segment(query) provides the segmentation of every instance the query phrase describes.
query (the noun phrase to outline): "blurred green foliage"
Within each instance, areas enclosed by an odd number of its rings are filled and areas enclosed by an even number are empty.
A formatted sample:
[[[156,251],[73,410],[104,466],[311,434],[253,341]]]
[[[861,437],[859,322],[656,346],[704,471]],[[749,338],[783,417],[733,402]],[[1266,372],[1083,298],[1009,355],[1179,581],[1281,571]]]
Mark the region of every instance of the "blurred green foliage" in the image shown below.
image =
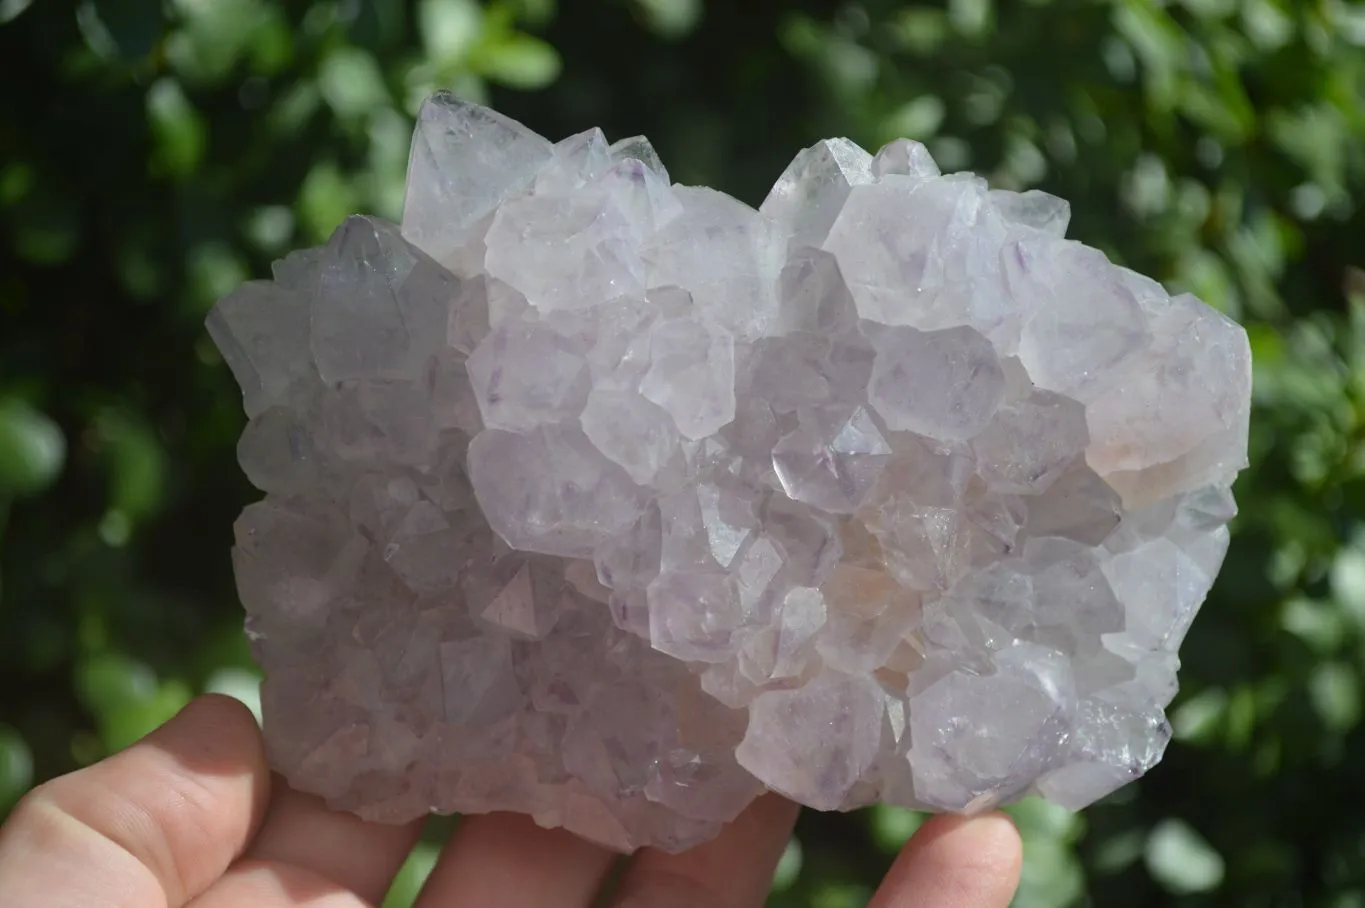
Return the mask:
[[[1072,200],[1074,235],[1239,317],[1250,329],[1256,360],[1253,465],[1240,482],[1241,513],[1225,571],[1185,647],[1184,689],[1171,714],[1177,738],[1159,770],[1079,817],[1031,802],[1014,811],[1028,847],[1018,906],[1365,906],[1365,324],[1365,28],[1365,4],[1354,0],[857,0],[760,0],[705,5],[701,0],[415,0],[0,0],[0,454],[0,812],[34,782],[97,759],[156,725],[199,689],[254,695],[228,564],[231,519],[251,494],[233,461],[241,418],[236,390],[201,327],[209,303],[293,246],[319,241],[350,211],[398,214],[411,118],[421,97],[440,86],[491,102],[554,138],[599,124],[613,136],[650,134],[678,180],[711,183],[756,203],[796,149],[833,133],[874,145],[899,134],[923,138],[946,169],[973,168],[1004,187],[1039,187]],[[778,872],[773,904],[806,908],[859,906],[920,817],[882,807],[850,816],[805,815]],[[435,854],[427,845],[412,858],[385,906],[407,905]]]

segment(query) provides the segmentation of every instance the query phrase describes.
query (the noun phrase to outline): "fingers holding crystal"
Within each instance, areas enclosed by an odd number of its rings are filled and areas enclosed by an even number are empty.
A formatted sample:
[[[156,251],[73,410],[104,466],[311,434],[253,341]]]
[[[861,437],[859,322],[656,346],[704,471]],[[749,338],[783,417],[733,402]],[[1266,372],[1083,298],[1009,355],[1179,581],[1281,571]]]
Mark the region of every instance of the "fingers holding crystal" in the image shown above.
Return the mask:
[[[206,892],[192,903],[188,908],[371,908],[374,903],[320,874],[306,868],[275,861],[251,861],[237,863]]]
[[[813,808],[849,810],[876,801],[949,811],[989,808],[1034,793],[1080,808],[1155,766],[1171,733],[1163,712],[1175,689],[1179,644],[1220,567],[1235,506],[1229,488],[1246,457],[1251,359],[1244,330],[1192,297],[1177,297],[1065,236],[1069,206],[1045,193],[996,191],[972,174],[942,175],[922,145],[896,141],[874,156],[841,139],[799,153],[759,211],[713,190],[673,186],[642,139],[612,145],[596,130],[554,144],[498,114],[440,93],[424,106],[414,143],[403,228],[353,217],[325,249],[297,254],[216,306],[208,326],[243,389],[250,425],[238,450],[248,476],[267,496],[238,521],[235,567],[256,653],[267,673],[262,696],[275,765],[293,782],[363,816],[397,822],[428,812],[518,811],[623,853],[644,846],[675,852],[713,837],[766,787]]]
[[[1007,908],[1018,885],[1022,860],[1022,845],[1017,831],[1006,816],[997,813],[973,818],[945,815],[932,818],[921,827],[907,844],[891,868],[868,908]]]
[[[617,855],[562,829],[544,829],[526,815],[509,813],[498,813],[466,817],[446,845],[414,908],[585,908],[592,904]]]
[[[771,793],[756,800],[714,839],[682,853],[672,855],[650,849],[642,850],[630,863],[612,897],[611,908],[688,908],[705,905],[709,908],[760,908],[771,886],[774,870],[789,840],[799,807],[792,802]]]
[[[260,832],[243,857],[247,861],[292,867],[330,882],[334,888],[354,894],[366,904],[378,904],[415,843],[421,829],[421,821],[398,825],[366,821],[351,813],[331,810],[320,798],[294,791],[279,782],[270,810]],[[237,885],[261,886],[269,883],[260,879],[260,870],[252,870]],[[298,877],[297,872],[290,870],[290,878]]]
[[[63,892],[62,904],[98,905],[113,908],[179,907],[208,887],[239,854],[261,820],[271,783],[254,718],[240,703],[214,695],[192,702],[174,719],[119,755],[35,789],[15,808],[0,834],[0,905],[10,908],[49,906]]]

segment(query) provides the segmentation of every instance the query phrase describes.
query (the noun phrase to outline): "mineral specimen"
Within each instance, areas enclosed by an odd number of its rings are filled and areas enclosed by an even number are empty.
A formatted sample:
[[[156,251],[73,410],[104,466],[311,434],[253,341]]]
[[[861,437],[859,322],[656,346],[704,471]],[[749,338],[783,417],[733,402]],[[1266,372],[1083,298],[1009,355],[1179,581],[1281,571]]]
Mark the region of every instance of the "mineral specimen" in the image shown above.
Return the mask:
[[[414,136],[402,228],[371,217],[349,218],[324,248],[298,252],[216,304],[208,328],[242,387],[249,423],[239,444],[242,468],[265,495],[236,524],[235,569],[255,651],[266,672],[262,702],[273,761],[295,786],[370,818],[394,822],[436,812],[519,811],[617,849],[680,849],[707,839],[766,788],[826,811],[879,802],[972,813],[1034,792],[1077,809],[1133,780],[1158,762],[1170,733],[1162,711],[1176,690],[1177,650],[1221,563],[1235,506],[1228,487],[1245,461],[1250,377],[1248,341],[1240,327],[1190,295],[1174,295],[1065,236],[1068,204],[1044,193],[993,190],[972,174],[941,175],[923,145],[897,140],[874,156],[840,138],[801,151],[758,211],[713,190],[674,185],[645,138],[609,144],[596,129],[554,144],[495,112],[440,94],[425,103]]]

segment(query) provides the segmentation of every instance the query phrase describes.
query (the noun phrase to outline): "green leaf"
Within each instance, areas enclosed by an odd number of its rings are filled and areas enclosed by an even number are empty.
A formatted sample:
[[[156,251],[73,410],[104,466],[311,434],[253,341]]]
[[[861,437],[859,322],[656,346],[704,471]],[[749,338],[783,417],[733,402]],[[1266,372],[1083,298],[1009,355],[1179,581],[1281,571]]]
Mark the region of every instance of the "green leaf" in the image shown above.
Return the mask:
[[[1333,563],[1330,574],[1330,582],[1334,598],[1359,629],[1365,630],[1365,552],[1356,547],[1352,546],[1342,549]]]
[[[160,683],[151,697],[139,701],[125,703],[107,713],[101,723],[101,737],[107,751],[113,753],[128,747],[175,716],[193,697],[188,687],[181,682],[172,680]]]
[[[947,16],[943,11],[919,6],[905,8],[890,22],[890,36],[909,52],[919,55],[928,55],[940,46],[948,37],[950,31]]]
[[[1325,187],[1341,185],[1344,180],[1348,145],[1352,138],[1340,112],[1327,103],[1317,103],[1304,106],[1294,111],[1272,110],[1267,115],[1267,131],[1272,141],[1289,157],[1308,171],[1308,176],[1315,182]]]
[[[106,652],[88,658],[78,665],[75,688],[85,707],[96,716],[105,752],[114,752],[130,745],[171,718],[190,701],[191,693],[187,686],[175,680],[160,680],[152,668],[142,662],[115,652]]]
[[[23,497],[35,495],[46,489],[60,473],[65,460],[66,442],[60,428],[47,416],[23,401],[16,399],[0,399],[0,501],[9,497]]]
[[[665,38],[674,39],[686,36],[696,29],[704,14],[704,5],[702,0],[635,0],[636,6],[651,31]]]
[[[1365,47],[1365,6],[1357,2],[1341,2],[1325,4],[1331,18],[1334,31],[1350,44],[1359,47]]]
[[[1243,0],[1241,13],[1244,32],[1259,49],[1268,52],[1278,50],[1292,39],[1294,31],[1294,22],[1279,6],[1274,0]]]
[[[1318,654],[1325,655],[1338,651],[1345,641],[1346,628],[1342,612],[1330,603],[1316,601],[1303,597],[1294,597],[1284,603],[1281,615],[1281,624],[1283,628],[1301,639]]]
[[[267,115],[266,120],[270,132],[285,137],[296,135],[307,127],[321,108],[322,100],[316,84],[311,81],[300,80],[280,94],[271,107]]]
[[[1170,719],[1173,729],[1174,737],[1179,740],[1201,742],[1210,740],[1226,715],[1229,701],[1225,691],[1218,687],[1211,687],[1186,700],[1172,714]]]
[[[1225,312],[1234,308],[1236,297],[1236,285],[1232,270],[1222,258],[1210,250],[1190,243],[1178,260],[1175,278],[1183,288],[1188,290],[1213,307]]]
[[[471,61],[471,66],[478,72],[492,81],[508,87],[523,90],[538,90],[551,84],[558,78],[562,65],[558,52],[545,41],[524,33],[513,33],[505,37],[483,44]]]
[[[460,64],[479,41],[484,31],[484,12],[482,6],[473,0],[421,0],[417,9],[417,25],[427,59],[440,68]]]
[[[889,116],[883,126],[883,134],[889,138],[903,137],[923,141],[934,136],[940,127],[946,114],[946,106],[940,98],[934,95],[923,95],[903,105]]]
[[[1012,908],[1066,908],[1075,904],[1084,893],[1084,875],[1079,862],[1069,846],[1053,839],[1025,837],[1023,851],[1024,859],[1020,882]]]
[[[283,10],[271,5],[263,10],[249,50],[251,69],[259,74],[269,76],[285,72],[293,60],[295,51],[295,34]]]
[[[108,28],[101,18],[97,6],[89,0],[78,3],[75,10],[75,20],[80,34],[90,52],[101,60],[112,60],[119,55],[119,48]]]
[[[948,9],[948,19],[955,31],[962,36],[975,38],[984,35],[990,28],[993,17],[993,0],[949,0]]]
[[[779,892],[791,889],[796,883],[800,875],[803,863],[803,850],[799,840],[794,835],[787,844],[775,869],[772,887],[772,891]]]
[[[19,203],[33,190],[36,176],[33,166],[25,161],[13,160],[0,167],[0,206],[7,207]]]
[[[1006,811],[1013,819],[1024,840],[1044,839],[1067,843],[1074,841],[1083,833],[1084,824],[1080,814],[1066,809],[1037,797],[1031,797],[1010,806]]]
[[[841,881],[827,881],[816,884],[809,897],[809,908],[865,908],[873,894],[870,887],[857,883]]]
[[[185,95],[176,79],[167,77],[157,80],[149,89],[146,96],[147,115],[155,146],[152,167],[173,178],[188,177],[198,170],[207,144],[207,124]]]
[[[1146,99],[1150,107],[1159,112],[1166,112],[1174,105],[1177,95],[1178,77],[1188,63],[1186,36],[1172,17],[1153,0],[1120,0],[1114,16],[1114,23],[1141,61],[1144,78],[1147,88]]]
[[[17,801],[28,789],[34,781],[34,764],[32,752],[24,738],[18,731],[8,726],[0,726],[0,815]]]
[[[333,161],[319,161],[308,173],[301,188],[297,204],[300,223],[311,241],[324,242],[344,219],[357,211],[357,199],[355,189]]]
[[[1179,108],[1184,115],[1222,141],[1230,144],[1243,142],[1247,139],[1255,125],[1255,116],[1251,104],[1240,91],[1222,90],[1218,87],[1201,84],[1192,80],[1187,80],[1180,91]]]
[[[438,846],[427,842],[419,842],[410,853],[393,882],[380,908],[410,908],[415,901],[422,887],[435,865],[439,852]]]
[[[1118,873],[1126,869],[1142,857],[1146,839],[1145,830],[1130,829],[1105,836],[1092,846],[1094,854],[1090,864],[1093,871],[1103,874]]]
[[[133,525],[158,510],[162,502],[167,466],[164,450],[156,433],[137,416],[125,410],[111,408],[101,413],[94,422],[94,433],[110,479],[108,511]]]
[[[282,252],[294,234],[295,226],[295,216],[291,209],[283,205],[269,205],[255,209],[248,214],[243,225],[243,232],[252,244],[262,250],[273,254]]]
[[[881,804],[871,807],[868,813],[873,841],[881,851],[888,854],[897,852],[922,824],[926,818],[924,814],[899,807]]]
[[[215,301],[233,290],[250,276],[239,252],[224,242],[212,241],[197,244],[191,249],[187,261],[191,299],[197,313],[206,310]]]
[[[1173,818],[1162,821],[1153,829],[1148,838],[1144,855],[1147,868],[1152,877],[1170,893],[1184,895],[1212,891],[1222,883],[1225,871],[1224,859],[1203,837],[1185,822]]]
[[[856,41],[836,36],[826,39],[819,58],[825,79],[830,87],[845,97],[862,97],[874,86],[880,67],[880,62],[876,54]]]
[[[167,39],[165,56],[175,72],[192,81],[215,84],[226,80],[240,59],[251,51],[257,30],[270,19],[261,12],[265,7],[261,0],[174,0],[171,4],[183,25]]]
[[[1361,715],[1361,702],[1360,679],[1354,669],[1340,662],[1323,662],[1315,668],[1310,679],[1309,690],[1314,707],[1327,727],[1336,731],[1347,731],[1356,725]]]
[[[102,715],[118,709],[126,704],[148,700],[156,695],[158,681],[155,672],[146,664],[115,652],[107,652],[92,656],[78,665],[74,689],[85,708],[96,715]]]
[[[344,118],[358,118],[386,108],[391,104],[391,98],[380,69],[372,55],[360,48],[344,46],[327,55],[320,66],[318,77],[318,88],[323,98],[338,116]]]
[[[32,4],[34,0],[0,0],[0,25],[4,25],[9,23],[16,19],[28,9]]]
[[[411,120],[396,110],[387,110],[372,118],[369,124],[369,194],[367,210],[395,221],[401,220],[401,214],[406,192],[406,176],[412,129]]]

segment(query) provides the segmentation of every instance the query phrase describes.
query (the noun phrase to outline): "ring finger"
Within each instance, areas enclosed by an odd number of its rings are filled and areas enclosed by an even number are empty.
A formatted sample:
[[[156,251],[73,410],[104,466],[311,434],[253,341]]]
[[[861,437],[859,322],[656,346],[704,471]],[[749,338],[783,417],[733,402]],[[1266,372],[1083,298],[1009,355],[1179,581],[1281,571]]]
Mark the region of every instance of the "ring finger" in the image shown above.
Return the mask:
[[[625,872],[610,904],[614,908],[691,908],[703,905],[709,908],[760,908],[769,892],[775,868],[789,840],[799,809],[795,804],[773,793],[757,799],[713,840],[674,856],[646,848],[633,860]]]
[[[528,815],[495,813],[465,818],[443,850],[418,899],[415,908],[580,908],[591,905],[617,856],[562,829],[541,829]]]

